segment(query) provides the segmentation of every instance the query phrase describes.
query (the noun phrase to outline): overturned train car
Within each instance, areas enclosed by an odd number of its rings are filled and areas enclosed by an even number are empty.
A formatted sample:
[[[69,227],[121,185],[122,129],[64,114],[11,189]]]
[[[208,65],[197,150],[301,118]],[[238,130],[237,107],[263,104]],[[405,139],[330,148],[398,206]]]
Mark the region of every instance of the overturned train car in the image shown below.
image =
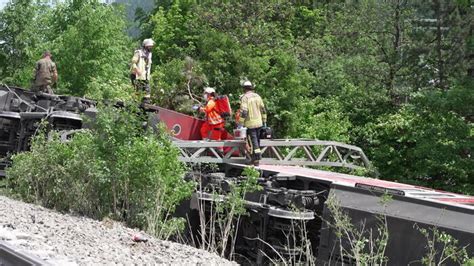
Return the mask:
[[[388,265],[421,265],[420,259],[433,250],[437,251],[437,260],[442,256],[443,245],[438,242],[430,249],[427,238],[422,232],[428,232],[431,238],[435,232],[445,232],[458,240],[457,246],[464,247],[469,257],[474,257],[474,197],[393,182],[291,165],[282,158],[286,165],[279,165],[274,154],[264,154],[265,158],[257,169],[262,174],[259,183],[263,190],[245,194],[245,204],[248,214],[241,217],[235,241],[230,243],[246,264],[266,264],[279,261],[288,264],[355,265],[360,264],[353,247],[359,244],[360,254],[381,254],[388,259]],[[150,113],[152,123],[162,121],[174,136],[176,146],[182,149],[182,160],[195,166],[207,161],[219,164],[219,168],[210,167],[208,171],[192,172],[187,176],[201,183],[190,201],[183,203],[177,213],[189,221],[189,232],[198,243],[203,231],[208,231],[212,212],[217,202],[225,200],[233,186],[246,180],[242,173],[246,165],[238,162],[238,147],[244,145],[241,140],[231,140],[223,142],[223,146],[229,145],[230,150],[211,151],[210,147],[217,149],[221,144],[200,141],[199,129],[202,123],[199,119],[156,106],[145,105],[144,109]],[[12,153],[29,149],[29,141],[43,119],[48,121],[51,129],[64,130],[75,130],[83,127],[82,115],[95,116],[95,102],[82,98],[29,92],[19,88],[2,85],[0,89],[0,155],[4,157]],[[360,243],[363,238],[387,243],[383,251],[371,251],[371,243]],[[351,225],[342,223],[342,227],[334,227],[342,213]],[[447,259],[444,263],[448,265],[458,265],[455,261]],[[292,140],[275,141],[273,145],[292,142]],[[387,228],[388,238],[383,240],[383,228]],[[271,140],[261,142],[264,146],[273,144]],[[274,146],[267,152],[276,151]]]
[[[240,261],[245,264],[247,260],[260,265],[278,262],[285,264],[348,265],[360,265],[361,261],[392,265],[422,265],[421,259],[429,254],[435,254],[435,261],[445,260],[443,265],[460,265],[447,257],[443,237],[450,236],[455,241],[458,248],[465,248],[467,255],[472,258],[474,254],[474,197],[392,182],[294,166],[259,165],[258,170],[263,174],[259,181],[264,190],[246,194],[245,203],[248,214],[241,217],[239,223],[237,237],[234,245],[236,253],[247,259]],[[246,179],[240,172],[246,165],[226,165],[225,171],[204,174],[195,179],[200,181],[202,188],[183,209],[190,210],[183,215],[190,221],[195,237],[199,241],[203,227],[203,211],[206,217],[211,217],[217,206],[230,192],[230,188]],[[205,228],[205,234],[209,234],[213,228]],[[213,223],[209,220],[204,220],[206,224]]]
[[[323,152],[318,156],[310,155],[309,146],[295,147],[300,143],[314,143],[307,140],[262,140],[264,153],[260,166],[255,168],[262,174],[259,180],[262,190],[245,194],[245,205],[248,215],[243,215],[239,221],[237,237],[232,244],[242,263],[265,264],[280,262],[284,264],[351,265],[372,264],[405,265],[422,265],[422,258],[434,253],[436,261],[444,260],[443,265],[459,265],[457,261],[450,259],[448,250],[443,243],[448,237],[457,242],[455,246],[466,251],[467,256],[474,257],[474,197],[411,185],[352,175],[320,170],[302,166],[315,163],[318,157],[320,165],[339,165],[322,156],[325,150],[333,149],[339,158],[364,159],[363,152],[357,154],[347,150],[357,151],[361,149],[349,145],[332,142],[316,141]],[[199,171],[189,177],[201,183],[191,201],[183,204],[181,215],[189,221],[193,237],[197,241],[212,241],[201,236],[210,234],[215,230],[209,226],[218,207],[228,196],[234,186],[245,181],[242,171],[247,165],[243,164],[234,150],[239,145],[239,140],[228,140],[217,143],[200,141],[193,137],[199,129],[199,122],[188,116],[164,109],[158,110],[156,114],[176,135],[175,145],[181,149],[182,160],[198,167]],[[220,170],[212,169],[206,173],[200,163],[207,161],[220,164]],[[307,161],[286,159],[299,152],[309,154]],[[280,144],[290,152],[284,155],[276,151]],[[344,160],[340,167],[352,165]],[[363,159],[359,166],[367,166]],[[221,145],[220,152],[215,150]],[[232,149],[226,153],[226,147]]]
[[[30,140],[37,130],[42,120],[46,120],[50,129],[59,130],[72,130],[82,128],[83,124],[81,113],[92,116],[94,116],[96,111],[94,102],[83,98],[70,96],[56,95],[30,92],[17,87],[12,87],[5,85],[0,85],[0,157],[4,158],[15,152],[28,150]],[[4,175],[3,170],[8,161],[4,159],[1,166],[1,175]]]

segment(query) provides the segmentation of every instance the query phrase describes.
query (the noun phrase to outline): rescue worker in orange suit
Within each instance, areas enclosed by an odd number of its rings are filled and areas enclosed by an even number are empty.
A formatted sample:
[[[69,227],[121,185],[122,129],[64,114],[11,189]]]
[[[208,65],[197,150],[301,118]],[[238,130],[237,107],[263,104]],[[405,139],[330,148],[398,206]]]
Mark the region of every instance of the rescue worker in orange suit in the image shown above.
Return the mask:
[[[206,101],[206,105],[202,107],[193,107],[198,109],[206,114],[206,120],[203,124],[200,131],[203,140],[221,140],[224,131],[224,127],[225,121],[218,112],[215,99],[216,97],[216,93],[214,88],[206,87],[204,90],[204,97]]]
[[[247,127],[247,143],[249,151],[251,154],[252,163],[257,166],[258,166],[261,159],[260,138],[260,132],[262,127],[266,127],[267,116],[265,107],[263,101],[259,95],[254,91],[254,85],[249,81],[245,81],[243,84],[243,88],[245,92],[240,98],[240,108],[238,116],[238,128]]]

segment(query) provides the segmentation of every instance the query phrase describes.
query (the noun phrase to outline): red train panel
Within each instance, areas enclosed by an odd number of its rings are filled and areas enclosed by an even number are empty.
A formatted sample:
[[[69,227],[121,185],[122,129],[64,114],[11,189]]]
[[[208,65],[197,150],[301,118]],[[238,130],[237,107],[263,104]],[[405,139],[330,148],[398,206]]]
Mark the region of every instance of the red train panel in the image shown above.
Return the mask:
[[[154,107],[159,112],[156,114],[160,121],[164,123],[171,132],[173,136],[179,139],[184,140],[201,140],[200,129],[204,121],[200,119],[171,110],[159,107]]]
[[[201,140],[200,129],[204,122],[204,120],[188,115],[184,114],[164,108],[156,106],[148,106],[151,110],[151,108],[157,112],[156,115],[159,121],[163,122],[170,131],[173,136],[181,140]],[[222,140],[229,140],[233,139],[233,135],[225,131],[221,135]],[[211,136],[211,139],[215,139],[215,138]]]

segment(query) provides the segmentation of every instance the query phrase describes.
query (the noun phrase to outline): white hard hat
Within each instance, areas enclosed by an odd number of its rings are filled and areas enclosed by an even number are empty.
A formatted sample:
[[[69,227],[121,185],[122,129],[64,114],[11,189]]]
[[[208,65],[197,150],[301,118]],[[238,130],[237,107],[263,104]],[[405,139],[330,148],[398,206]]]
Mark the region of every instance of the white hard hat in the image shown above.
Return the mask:
[[[143,45],[144,47],[149,46],[154,46],[155,42],[151,39],[147,39],[143,40]]]
[[[241,85],[244,87],[252,87],[253,89],[253,84],[251,82],[247,80],[248,81],[246,81]]]
[[[215,93],[215,89],[211,87],[205,87],[204,90],[204,92],[208,94]]]

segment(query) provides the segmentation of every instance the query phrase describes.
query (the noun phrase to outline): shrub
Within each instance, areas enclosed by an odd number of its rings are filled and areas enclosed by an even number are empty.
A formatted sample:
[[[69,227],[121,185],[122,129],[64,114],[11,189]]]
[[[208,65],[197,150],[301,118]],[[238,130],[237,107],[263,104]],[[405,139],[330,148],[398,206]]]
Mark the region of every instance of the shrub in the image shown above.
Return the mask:
[[[100,108],[96,120],[92,122],[92,130],[83,130],[75,134],[69,142],[61,142],[58,132],[51,132],[47,138],[44,132],[33,137],[30,151],[12,156],[12,166],[7,169],[7,176],[13,191],[26,201],[34,201],[47,207],[66,212],[76,212],[99,220],[110,215],[131,225],[147,229],[158,236],[167,237],[181,227],[182,221],[170,219],[170,215],[180,201],[191,195],[195,184],[185,181],[182,177],[185,170],[184,165],[177,160],[178,152],[164,132],[156,134],[143,128],[143,117],[137,108],[126,108],[118,109],[104,106]]]

